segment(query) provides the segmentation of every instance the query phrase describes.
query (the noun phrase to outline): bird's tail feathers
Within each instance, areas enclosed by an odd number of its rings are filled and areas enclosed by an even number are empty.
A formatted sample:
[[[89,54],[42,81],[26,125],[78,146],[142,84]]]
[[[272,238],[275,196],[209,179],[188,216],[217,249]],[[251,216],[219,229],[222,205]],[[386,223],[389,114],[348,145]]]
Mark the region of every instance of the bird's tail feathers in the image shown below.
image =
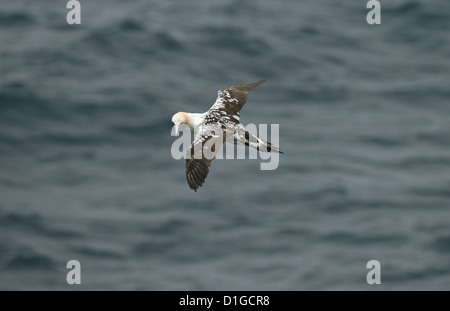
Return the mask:
[[[271,144],[270,142],[262,140],[262,139],[255,137],[256,138],[255,140],[251,139],[250,138],[250,142],[248,144],[249,146],[254,148],[260,151],[267,152],[278,153],[285,154],[279,148]]]

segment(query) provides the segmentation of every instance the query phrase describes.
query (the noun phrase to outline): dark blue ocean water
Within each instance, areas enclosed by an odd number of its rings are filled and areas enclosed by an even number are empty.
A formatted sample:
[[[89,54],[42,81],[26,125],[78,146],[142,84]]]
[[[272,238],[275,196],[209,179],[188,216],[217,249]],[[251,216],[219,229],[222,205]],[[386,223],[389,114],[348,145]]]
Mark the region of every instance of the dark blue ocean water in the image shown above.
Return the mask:
[[[82,284],[75,289],[150,290],[389,290],[450,289],[450,1],[407,0],[382,1],[382,25],[370,26],[366,23],[366,1],[173,1],[161,0],[128,2],[115,0],[81,1],[82,25],[69,26],[66,22],[66,1],[16,1],[1,2],[0,8],[0,290],[73,290],[66,282],[66,262],[74,258],[82,263]],[[280,123],[280,147],[285,152],[276,171],[260,171],[258,160],[215,160],[205,185],[195,194],[186,184],[184,162],[171,158],[171,117],[176,111],[203,112],[213,104],[218,88],[264,79],[269,81],[252,92],[240,116],[243,123]],[[372,259],[380,260],[382,285],[371,287],[366,283],[366,262]]]

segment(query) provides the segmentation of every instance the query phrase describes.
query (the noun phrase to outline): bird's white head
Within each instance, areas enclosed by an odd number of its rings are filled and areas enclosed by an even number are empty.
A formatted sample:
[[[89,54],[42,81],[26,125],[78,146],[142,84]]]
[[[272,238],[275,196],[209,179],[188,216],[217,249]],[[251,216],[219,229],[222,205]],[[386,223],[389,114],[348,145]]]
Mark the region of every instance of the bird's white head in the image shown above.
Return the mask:
[[[174,123],[175,127],[175,135],[178,136],[179,134],[179,129],[180,125],[184,124],[189,125],[189,117],[187,113],[183,112],[179,112],[172,116],[172,122]]]

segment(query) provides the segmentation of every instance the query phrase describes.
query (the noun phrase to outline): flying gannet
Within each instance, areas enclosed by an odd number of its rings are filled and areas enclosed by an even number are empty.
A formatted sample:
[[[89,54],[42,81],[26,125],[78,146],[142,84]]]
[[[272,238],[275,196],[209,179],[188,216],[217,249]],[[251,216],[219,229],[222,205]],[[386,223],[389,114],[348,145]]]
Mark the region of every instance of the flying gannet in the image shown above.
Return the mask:
[[[239,112],[246,103],[248,92],[257,86],[265,82],[265,80],[261,80],[256,82],[233,86],[219,90],[217,99],[213,106],[205,113],[196,113],[178,112],[171,118],[175,126],[175,135],[178,136],[180,125],[185,124],[196,133],[194,140],[187,152],[185,170],[186,168],[186,176],[189,187],[195,191],[203,184],[209,172],[209,167],[216,154],[225,141],[234,144],[243,144],[263,151],[272,152],[283,153],[269,142],[262,140],[248,132],[240,122],[240,117]]]

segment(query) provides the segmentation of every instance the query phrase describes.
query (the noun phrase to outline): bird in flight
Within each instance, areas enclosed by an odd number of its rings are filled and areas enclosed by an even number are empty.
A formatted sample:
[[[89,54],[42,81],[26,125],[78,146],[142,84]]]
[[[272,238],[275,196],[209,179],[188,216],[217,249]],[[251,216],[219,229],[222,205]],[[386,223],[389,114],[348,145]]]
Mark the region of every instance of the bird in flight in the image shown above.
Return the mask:
[[[187,181],[190,188],[196,191],[202,186],[209,172],[209,167],[216,154],[225,141],[234,144],[241,144],[252,147],[258,150],[269,152],[283,153],[269,142],[262,140],[248,132],[240,122],[240,117],[239,113],[246,102],[249,91],[266,81],[261,79],[260,81],[232,86],[219,90],[217,99],[213,106],[205,113],[196,113],[178,112],[171,118],[175,126],[175,135],[178,136],[180,127],[183,123],[196,133],[193,142],[187,152],[185,169]]]

